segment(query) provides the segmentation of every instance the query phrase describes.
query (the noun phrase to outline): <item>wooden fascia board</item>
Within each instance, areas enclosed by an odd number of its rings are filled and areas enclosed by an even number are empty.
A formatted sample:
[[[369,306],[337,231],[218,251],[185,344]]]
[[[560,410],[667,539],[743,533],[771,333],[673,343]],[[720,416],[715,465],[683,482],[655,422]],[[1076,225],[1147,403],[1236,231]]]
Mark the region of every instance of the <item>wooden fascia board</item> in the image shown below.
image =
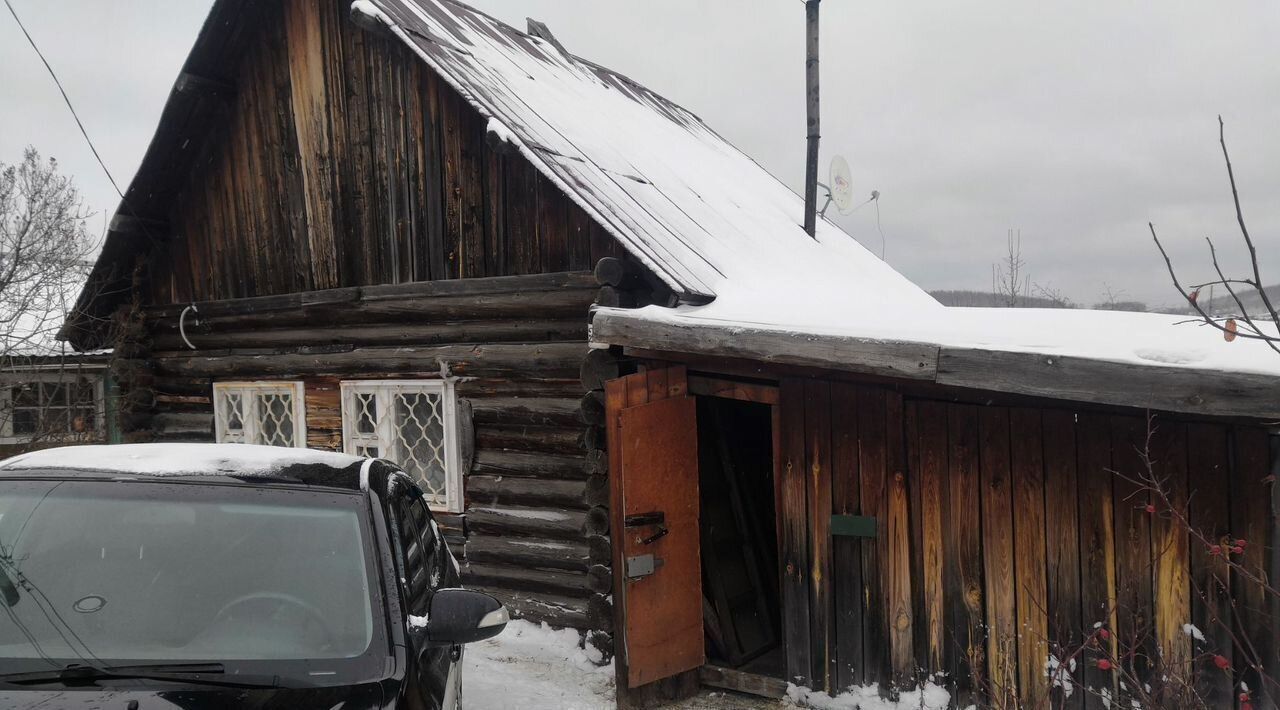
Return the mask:
[[[966,389],[1042,397],[1047,399],[1209,416],[1254,419],[1280,419],[1280,378],[1258,374],[1222,372],[1126,363],[1034,353],[998,351],[827,336],[804,335],[719,325],[653,322],[621,309],[597,309],[591,326],[591,341],[595,346],[618,345],[629,348],[743,359],[780,365],[808,367],[913,380]]]
[[[832,336],[818,336],[726,325],[655,322],[620,309],[597,309],[591,323],[591,340],[595,343],[713,355],[781,364],[824,368],[903,379],[934,381],[937,364],[937,345]]]
[[[1033,395],[1057,399],[1211,416],[1262,418],[1280,417],[1280,378],[1268,375],[1212,371],[1115,362],[1046,354],[942,347],[940,351],[936,382],[944,385]]]

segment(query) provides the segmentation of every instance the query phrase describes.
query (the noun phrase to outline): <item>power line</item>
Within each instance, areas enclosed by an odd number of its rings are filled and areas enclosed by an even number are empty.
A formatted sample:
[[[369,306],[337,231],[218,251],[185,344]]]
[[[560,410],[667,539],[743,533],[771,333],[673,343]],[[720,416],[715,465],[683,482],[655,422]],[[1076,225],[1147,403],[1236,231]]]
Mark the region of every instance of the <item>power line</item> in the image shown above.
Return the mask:
[[[11,3],[10,0],[4,0],[6,6],[29,43],[39,57],[57,86],[79,129],[97,161],[115,190],[123,202],[124,196],[111,173],[105,164],[83,124],[59,78],[23,24]]]

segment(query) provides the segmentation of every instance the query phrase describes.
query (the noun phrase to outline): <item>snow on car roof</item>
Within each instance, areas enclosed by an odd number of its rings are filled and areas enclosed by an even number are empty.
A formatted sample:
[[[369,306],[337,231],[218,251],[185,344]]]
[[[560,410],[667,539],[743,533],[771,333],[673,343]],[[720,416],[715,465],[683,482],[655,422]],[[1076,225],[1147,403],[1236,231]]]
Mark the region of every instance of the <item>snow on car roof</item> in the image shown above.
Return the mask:
[[[363,458],[345,454],[307,449],[238,444],[167,443],[163,444],[133,444],[72,446],[46,449],[16,456],[0,462],[0,472],[41,469],[79,470],[155,476],[212,475],[272,475],[298,465],[321,466],[333,469],[344,469],[363,463]]]

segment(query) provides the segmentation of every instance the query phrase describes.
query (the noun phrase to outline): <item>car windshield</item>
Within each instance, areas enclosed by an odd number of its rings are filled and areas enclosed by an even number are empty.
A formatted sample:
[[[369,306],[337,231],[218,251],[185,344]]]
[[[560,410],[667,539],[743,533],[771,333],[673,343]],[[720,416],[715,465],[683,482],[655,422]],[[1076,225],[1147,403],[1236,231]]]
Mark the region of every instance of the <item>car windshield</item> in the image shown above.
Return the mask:
[[[353,659],[369,652],[376,635],[372,556],[363,497],[349,492],[194,483],[86,480],[0,480],[0,667],[37,670],[73,663],[100,665],[147,662],[307,660],[311,675],[336,674],[315,661]]]

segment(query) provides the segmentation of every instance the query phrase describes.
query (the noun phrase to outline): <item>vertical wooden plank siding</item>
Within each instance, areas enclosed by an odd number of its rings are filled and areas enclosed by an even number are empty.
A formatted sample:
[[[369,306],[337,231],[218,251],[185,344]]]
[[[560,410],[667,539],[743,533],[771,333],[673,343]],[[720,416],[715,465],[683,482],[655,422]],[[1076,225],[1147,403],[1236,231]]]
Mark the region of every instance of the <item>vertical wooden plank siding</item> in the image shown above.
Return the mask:
[[[1192,610],[1191,621],[1205,636],[1204,653],[1222,655],[1230,662],[1233,658],[1231,592],[1230,570],[1222,554],[1212,554],[1210,545],[1219,545],[1229,536],[1230,494],[1227,429],[1219,424],[1193,423],[1188,426],[1188,495],[1190,502],[1190,525],[1195,535],[1191,547]],[[1212,708],[1230,704],[1234,697],[1232,676],[1204,663],[1199,670],[1197,690]]]
[[[1079,661],[1073,673],[1068,659],[1083,641],[1084,635],[1081,613],[1080,538],[1076,446],[1076,416],[1068,410],[1045,410],[1043,414],[1043,455],[1045,467],[1045,528],[1047,579],[1048,638],[1056,658],[1065,663],[1060,672],[1065,674],[1056,685],[1052,699],[1058,708],[1082,708],[1085,694],[1073,689],[1068,697],[1065,686],[1077,685],[1082,677]]]
[[[310,288],[323,289],[338,286],[338,279],[331,207],[334,198],[330,178],[333,171],[327,109],[329,104],[321,26],[321,6],[309,0],[290,0],[285,10],[292,106],[299,158],[310,269]]]
[[[919,404],[919,422],[920,452],[918,477],[920,490],[921,548],[917,553],[922,559],[921,581],[923,588],[924,619],[916,622],[926,627],[928,671],[934,673],[944,670],[945,624],[944,561],[944,533],[945,507],[948,496],[948,452],[947,411],[945,405],[938,402],[926,401]]]
[[[835,619],[835,652],[832,657],[834,668],[832,676],[838,689],[863,684],[864,656],[862,551],[864,542],[858,538],[839,537],[832,540],[832,591]],[[839,424],[832,429],[831,455],[832,461],[832,513],[846,515],[860,514],[861,508],[857,419],[858,407],[858,389],[854,384],[836,382],[831,384],[831,420]]]
[[[944,529],[944,586],[946,618],[944,660],[949,677],[955,678],[959,705],[966,705],[986,684],[985,607],[983,589],[983,565],[980,529],[978,407],[951,403],[947,408],[949,452],[949,487]]]
[[[885,394],[886,460],[886,516],[884,552],[887,575],[887,618],[889,633],[893,685],[900,687],[912,685],[915,662],[913,646],[912,552],[910,541],[911,536],[902,396],[896,392],[890,391]]]
[[[1151,678],[1151,663],[1155,656],[1153,629],[1152,588],[1151,514],[1145,511],[1150,498],[1143,489],[1143,481],[1150,476],[1143,459],[1147,451],[1147,420],[1132,416],[1116,416],[1111,421],[1113,469],[1113,498],[1114,502],[1117,585],[1116,639],[1118,644],[1123,644],[1124,662],[1138,678],[1145,682]]]
[[[862,553],[864,593],[863,621],[865,674],[863,682],[882,684],[890,681],[888,577],[888,536],[885,529],[888,509],[886,484],[887,474],[886,446],[887,436],[885,390],[867,387],[859,390],[857,423],[859,442],[859,468],[861,488],[862,515],[874,517],[877,522],[877,537],[864,543]]]
[[[781,585],[783,632],[788,680],[800,684],[812,684],[812,649],[809,617],[808,566],[809,542],[805,436],[805,388],[803,380],[783,378],[779,386],[780,437],[780,496],[778,503],[782,524],[782,535],[778,541]]]
[[[234,95],[211,100],[212,127],[191,144],[201,155],[172,201],[169,218],[178,237],[149,260],[151,301],[161,303],[269,295],[324,288],[453,278],[524,274],[591,268],[599,257],[622,255],[618,242],[517,154],[502,155],[485,141],[485,119],[399,42],[367,33],[350,23],[343,3],[290,1],[264,4],[238,67],[227,67],[237,88]]]
[[[1017,674],[1021,698],[1037,703],[1048,703],[1048,685],[1045,670],[1048,653],[1048,606],[1046,571],[1047,565],[1043,451],[1041,409],[1015,408],[1010,411],[1010,471],[1013,494],[1013,533],[1015,560],[1014,572],[1016,609],[1016,632],[1018,657]]]
[[[1254,690],[1254,697],[1259,698],[1264,690],[1270,693],[1257,669],[1270,662],[1275,648],[1276,619],[1271,618],[1267,588],[1267,559],[1269,503],[1272,483],[1268,481],[1270,448],[1267,434],[1263,429],[1254,427],[1235,427],[1232,432],[1231,511],[1230,532],[1234,542],[1245,541],[1244,547],[1230,549],[1231,558],[1238,566],[1232,570],[1231,589],[1236,603],[1235,630],[1238,639],[1235,666],[1237,688],[1246,687]]]
[[[807,493],[810,513],[809,548],[809,610],[812,674],[814,685],[828,691],[834,691],[829,659],[832,653],[832,619],[830,514],[825,512],[832,510],[831,467],[831,395],[829,382],[820,380],[810,380],[805,383],[805,413]]]
[[[1188,678],[1193,653],[1192,640],[1182,627],[1192,619],[1189,540],[1183,521],[1188,520],[1187,463],[1187,426],[1180,422],[1157,422],[1152,439],[1151,453],[1153,474],[1163,481],[1168,504],[1157,500],[1152,532],[1152,552],[1155,572],[1154,603],[1156,644],[1159,651],[1157,659],[1164,676]]]
[[[913,654],[912,668],[917,676],[928,672],[930,665],[928,654],[928,631],[924,601],[923,566],[924,537],[922,514],[920,416],[920,401],[908,398],[903,403],[903,419],[907,496],[907,506],[910,532],[909,545],[909,573],[911,581],[912,648]]]
[[[1108,417],[1083,411],[1078,416],[1077,442],[1080,518],[1082,626],[1087,637],[1100,625],[1114,631],[1116,594],[1111,442]],[[1097,669],[1093,663],[1083,663],[1083,681],[1086,687],[1085,706],[1091,708],[1105,707],[1100,694],[1104,690],[1115,697],[1116,678],[1114,673]],[[1116,635],[1112,632],[1105,648],[1112,657],[1116,652]]]
[[[1002,707],[1015,699],[1018,691],[1017,621],[1014,582],[1014,536],[1009,451],[1009,412],[1006,408],[985,407],[980,410],[980,424],[981,510],[987,629],[987,653],[991,702]]]

